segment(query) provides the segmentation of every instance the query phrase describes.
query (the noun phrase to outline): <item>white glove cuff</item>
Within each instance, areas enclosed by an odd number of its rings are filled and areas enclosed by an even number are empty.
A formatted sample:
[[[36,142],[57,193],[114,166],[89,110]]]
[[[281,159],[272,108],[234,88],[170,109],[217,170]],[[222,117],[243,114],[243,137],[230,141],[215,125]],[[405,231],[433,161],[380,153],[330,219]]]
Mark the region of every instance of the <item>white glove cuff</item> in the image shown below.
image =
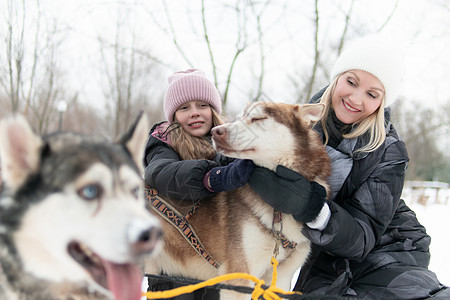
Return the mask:
[[[325,229],[327,225],[331,215],[331,212],[327,203],[325,202],[319,214],[313,221],[306,223],[307,226],[313,229],[321,230]]]

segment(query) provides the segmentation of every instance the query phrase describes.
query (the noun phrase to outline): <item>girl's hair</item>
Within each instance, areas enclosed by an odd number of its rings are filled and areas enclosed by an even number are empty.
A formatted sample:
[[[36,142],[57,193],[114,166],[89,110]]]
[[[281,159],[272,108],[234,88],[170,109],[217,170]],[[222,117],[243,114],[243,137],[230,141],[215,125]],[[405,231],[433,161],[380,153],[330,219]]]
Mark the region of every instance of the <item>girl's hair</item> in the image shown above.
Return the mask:
[[[347,134],[342,135],[345,138],[353,138],[361,136],[367,132],[370,134],[370,138],[367,144],[356,150],[358,152],[371,152],[375,150],[384,143],[386,136],[385,126],[384,109],[385,97],[383,93],[383,98],[380,107],[373,113],[359,122],[352,124],[352,130]],[[337,82],[339,78],[343,73],[337,75],[331,84],[327,87],[322,96],[320,102],[326,105],[324,115],[321,121],[322,128],[324,132],[326,140],[325,141],[325,145],[328,142],[329,136],[326,126],[326,120],[329,115],[330,109],[332,109],[332,105],[331,101],[332,95],[336,87]]]
[[[209,136],[201,137],[194,136],[188,133],[180,126],[170,132],[171,144],[182,160],[193,159],[213,159],[216,152],[212,146],[210,141]],[[212,119],[213,127],[220,125],[225,123],[224,119],[218,114],[214,108],[210,107],[212,112]]]

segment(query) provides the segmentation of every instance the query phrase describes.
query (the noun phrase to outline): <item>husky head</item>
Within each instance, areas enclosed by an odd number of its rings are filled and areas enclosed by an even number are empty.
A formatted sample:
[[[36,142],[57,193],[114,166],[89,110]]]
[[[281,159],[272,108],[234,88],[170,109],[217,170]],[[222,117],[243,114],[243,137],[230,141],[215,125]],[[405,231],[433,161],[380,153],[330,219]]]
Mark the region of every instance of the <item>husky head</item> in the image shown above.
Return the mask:
[[[293,105],[281,103],[274,103],[257,102],[247,106],[234,122],[218,126],[212,129],[213,144],[216,150],[227,156],[244,159],[252,159],[255,164],[272,170],[276,170],[277,165],[282,165],[297,171],[302,171],[301,173],[310,180],[317,180],[316,176],[321,173],[322,163],[316,164],[318,156],[328,161],[324,147],[317,133],[312,129],[312,125],[322,117],[324,109],[324,104],[315,104]],[[323,177],[328,177],[325,173]]]
[[[137,258],[160,248],[161,231],[157,219],[146,209],[143,193],[142,162],[148,130],[147,118],[142,114],[128,132],[118,142],[109,142],[70,133],[58,133],[43,137],[35,135],[23,116],[15,116],[2,120],[0,127],[0,152],[3,181],[3,194],[0,200],[0,250],[7,249],[8,253],[19,261],[20,269],[38,279],[48,282],[76,282],[87,283],[106,295],[121,299],[139,299],[143,275],[135,263]]]

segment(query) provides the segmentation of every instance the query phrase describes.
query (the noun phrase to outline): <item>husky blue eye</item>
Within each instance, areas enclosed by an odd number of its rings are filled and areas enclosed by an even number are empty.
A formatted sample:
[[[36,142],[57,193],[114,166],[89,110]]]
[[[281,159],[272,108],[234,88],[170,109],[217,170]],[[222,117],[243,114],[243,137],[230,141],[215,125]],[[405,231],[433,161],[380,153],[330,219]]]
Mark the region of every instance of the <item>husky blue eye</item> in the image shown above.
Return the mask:
[[[134,187],[136,188],[132,189],[132,193],[135,198],[138,198],[139,196],[140,188],[138,187]]]
[[[87,200],[92,200],[100,197],[101,192],[101,188],[97,185],[93,184],[92,185],[88,185],[80,189],[78,193],[80,196],[81,197]]]

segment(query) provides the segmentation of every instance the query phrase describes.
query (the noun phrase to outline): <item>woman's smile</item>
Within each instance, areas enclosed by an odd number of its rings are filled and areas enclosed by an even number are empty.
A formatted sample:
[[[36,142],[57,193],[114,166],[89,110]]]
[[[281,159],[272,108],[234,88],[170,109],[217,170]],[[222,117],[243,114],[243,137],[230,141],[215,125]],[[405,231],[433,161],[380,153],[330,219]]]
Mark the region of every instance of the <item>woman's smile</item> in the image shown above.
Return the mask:
[[[374,113],[381,106],[384,96],[384,87],[377,77],[365,71],[359,70],[352,70],[344,73],[338,78],[332,97],[332,106],[338,119],[345,124],[352,124],[357,123]]]
[[[342,102],[345,108],[351,112],[360,112],[360,110],[355,108],[348,103],[344,100],[342,100]]]

